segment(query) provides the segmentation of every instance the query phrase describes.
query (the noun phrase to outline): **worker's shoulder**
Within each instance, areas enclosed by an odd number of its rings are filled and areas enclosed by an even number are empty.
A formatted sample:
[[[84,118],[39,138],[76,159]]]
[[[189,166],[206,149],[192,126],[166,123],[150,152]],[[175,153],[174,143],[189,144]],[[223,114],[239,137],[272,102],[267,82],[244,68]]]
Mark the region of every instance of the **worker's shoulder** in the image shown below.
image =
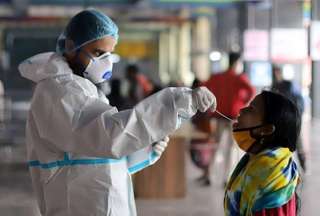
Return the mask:
[[[47,79],[38,84],[37,89],[37,91],[44,95],[50,95],[54,97],[61,97],[65,95],[71,94],[80,95],[96,95],[97,93],[97,89],[95,85],[88,80],[87,79],[71,74],[73,75],[59,76],[53,78]]]
[[[87,79],[84,78],[76,75],[73,75],[70,80],[69,80],[63,84],[66,89],[71,90],[77,92],[96,91],[97,89],[95,85]]]

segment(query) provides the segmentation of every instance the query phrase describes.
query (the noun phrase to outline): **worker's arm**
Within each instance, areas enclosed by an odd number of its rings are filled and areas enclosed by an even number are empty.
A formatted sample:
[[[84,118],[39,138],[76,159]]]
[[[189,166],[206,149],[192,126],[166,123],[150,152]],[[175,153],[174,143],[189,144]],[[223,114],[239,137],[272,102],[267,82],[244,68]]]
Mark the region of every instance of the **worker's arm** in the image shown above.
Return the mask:
[[[175,131],[182,119],[187,119],[191,117],[195,114],[196,110],[192,101],[192,90],[187,88],[167,88],[145,99],[132,109],[119,112],[114,108],[98,99],[99,98],[89,97],[83,94],[75,94],[66,92],[64,96],[53,105],[47,119],[37,119],[38,113],[33,109],[33,115],[36,121],[40,133],[40,137],[49,141],[59,149],[63,151],[83,154],[88,156],[118,158],[129,155],[150,145],[162,139],[169,134]],[[33,106],[40,108],[45,100],[40,100],[42,104],[33,103]]]

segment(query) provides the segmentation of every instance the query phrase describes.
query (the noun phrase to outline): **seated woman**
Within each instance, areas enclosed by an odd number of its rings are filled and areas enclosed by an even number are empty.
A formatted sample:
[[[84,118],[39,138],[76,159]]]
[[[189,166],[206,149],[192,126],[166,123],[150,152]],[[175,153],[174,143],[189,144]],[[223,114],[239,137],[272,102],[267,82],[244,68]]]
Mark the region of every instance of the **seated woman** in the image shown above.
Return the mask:
[[[300,132],[301,120],[300,114],[297,108],[290,100],[279,94],[267,91],[263,91],[262,93],[255,97],[248,107],[243,108],[240,112],[237,121],[233,126],[233,135],[239,147],[246,152],[246,153],[237,165],[228,182],[225,193],[224,203],[225,215],[230,216],[297,216],[297,203],[296,189],[299,182],[299,175],[296,164],[292,158],[292,154],[296,149],[296,142]]]

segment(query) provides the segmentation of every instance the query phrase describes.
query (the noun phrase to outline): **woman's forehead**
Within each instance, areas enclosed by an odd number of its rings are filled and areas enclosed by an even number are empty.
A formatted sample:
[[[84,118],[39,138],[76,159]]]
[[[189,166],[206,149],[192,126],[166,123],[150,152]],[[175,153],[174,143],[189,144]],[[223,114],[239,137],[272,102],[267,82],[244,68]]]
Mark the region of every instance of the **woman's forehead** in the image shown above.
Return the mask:
[[[250,105],[262,110],[264,109],[264,103],[263,96],[260,94],[258,95],[251,101]]]

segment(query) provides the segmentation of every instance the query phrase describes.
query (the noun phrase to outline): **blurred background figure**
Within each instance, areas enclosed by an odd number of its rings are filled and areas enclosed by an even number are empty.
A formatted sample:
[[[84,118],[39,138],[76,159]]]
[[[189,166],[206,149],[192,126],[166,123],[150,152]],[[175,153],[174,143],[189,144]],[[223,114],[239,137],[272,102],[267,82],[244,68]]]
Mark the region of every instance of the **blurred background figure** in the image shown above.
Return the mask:
[[[3,83],[0,79],[0,127],[2,127],[4,123],[5,117],[5,95]]]
[[[119,111],[128,108],[128,102],[126,98],[122,95],[121,90],[121,80],[117,79],[112,79],[110,82],[111,91],[109,95],[108,96],[109,101],[111,105],[117,107]]]
[[[133,106],[136,104],[144,98],[148,96],[153,92],[154,88],[153,84],[149,81],[147,77],[141,73],[140,74],[139,68],[137,65],[131,64],[133,65],[128,65],[126,68],[126,77],[129,83],[128,94],[128,102],[129,106]]]
[[[282,72],[281,67],[280,67],[276,65],[272,65],[273,78],[273,82],[271,90],[279,93],[283,95],[295,103],[301,115],[303,115],[305,108],[304,101],[301,90],[297,83],[295,81],[291,80],[285,80]],[[307,170],[307,154],[304,146],[302,141],[301,134],[299,135],[297,142],[297,154],[300,165],[304,172]]]
[[[238,115],[241,108],[245,106],[253,97],[255,93],[255,89],[250,83],[245,73],[243,73],[243,65],[240,53],[230,52],[229,55],[229,67],[225,72],[211,75],[208,81],[203,84],[205,86],[216,95],[218,103],[217,110],[219,111],[231,119],[235,119]],[[224,143],[225,148],[224,161],[224,181],[226,182],[230,172],[231,160],[231,155],[234,142],[232,136],[232,123],[219,115],[213,113],[212,115],[217,121],[217,128],[216,139],[220,143],[223,132],[226,131],[227,135],[226,143]]]

